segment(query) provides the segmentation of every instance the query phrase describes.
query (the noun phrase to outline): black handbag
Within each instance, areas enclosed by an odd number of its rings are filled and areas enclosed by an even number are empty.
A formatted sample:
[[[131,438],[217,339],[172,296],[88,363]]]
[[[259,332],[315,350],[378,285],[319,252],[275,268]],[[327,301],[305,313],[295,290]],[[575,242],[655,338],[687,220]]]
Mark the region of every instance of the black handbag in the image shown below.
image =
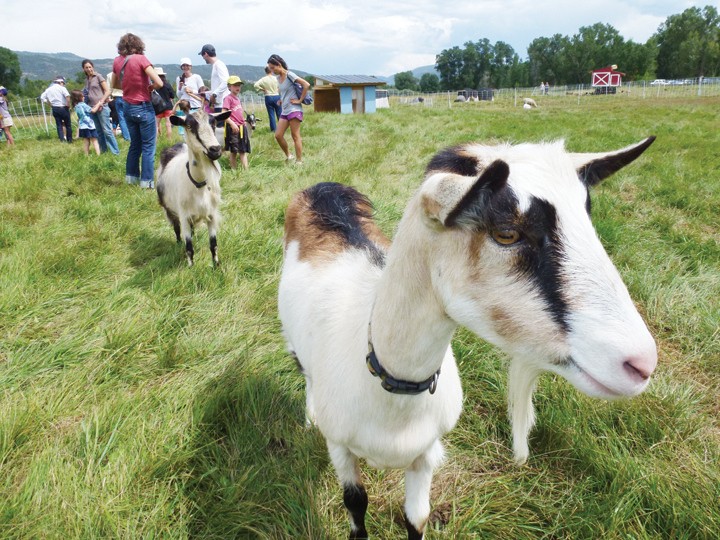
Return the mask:
[[[156,116],[168,110],[167,103],[161,95],[156,91],[158,90],[153,90],[151,96],[151,100],[154,111]]]

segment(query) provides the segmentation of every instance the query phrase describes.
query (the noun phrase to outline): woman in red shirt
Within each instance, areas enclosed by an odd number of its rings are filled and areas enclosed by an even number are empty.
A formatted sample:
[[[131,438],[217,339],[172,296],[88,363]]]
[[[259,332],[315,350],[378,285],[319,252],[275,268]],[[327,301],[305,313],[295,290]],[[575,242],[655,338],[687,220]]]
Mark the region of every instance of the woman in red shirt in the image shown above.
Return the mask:
[[[151,91],[162,87],[163,83],[150,62],[144,55],[145,44],[138,36],[128,33],[121,37],[118,46],[119,56],[115,58],[113,65],[113,87],[123,89],[124,112],[131,139],[126,162],[126,183],[131,184],[140,183],[141,188],[154,189],[154,168],[156,133],[155,113],[151,101]]]

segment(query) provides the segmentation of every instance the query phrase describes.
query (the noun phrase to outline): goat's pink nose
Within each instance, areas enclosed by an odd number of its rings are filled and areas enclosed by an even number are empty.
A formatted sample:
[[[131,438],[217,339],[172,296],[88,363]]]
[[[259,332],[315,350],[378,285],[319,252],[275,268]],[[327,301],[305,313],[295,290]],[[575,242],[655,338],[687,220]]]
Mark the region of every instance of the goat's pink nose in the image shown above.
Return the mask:
[[[629,358],[624,362],[623,367],[630,376],[640,382],[647,380],[651,376],[655,369],[657,364],[657,355],[655,351],[653,354],[647,354],[634,356]]]

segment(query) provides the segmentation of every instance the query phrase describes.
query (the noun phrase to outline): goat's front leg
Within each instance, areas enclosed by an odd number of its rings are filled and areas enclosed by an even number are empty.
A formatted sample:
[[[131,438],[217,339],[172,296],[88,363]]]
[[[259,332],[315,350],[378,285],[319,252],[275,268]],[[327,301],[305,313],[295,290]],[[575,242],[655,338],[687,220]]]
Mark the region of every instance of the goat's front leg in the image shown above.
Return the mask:
[[[430,511],[429,496],[434,468],[443,460],[444,452],[441,442],[437,439],[429,450],[417,458],[405,471],[405,484],[406,500],[405,504],[406,524],[409,540],[422,540]]]
[[[218,256],[217,251],[218,250],[216,237],[217,231],[217,225],[216,220],[213,219],[213,216],[209,216],[207,220],[209,239],[210,245],[210,249],[212,256],[214,265],[219,267],[219,260]]]
[[[177,243],[181,243],[181,228],[180,221],[178,217],[174,212],[168,211],[168,209],[163,207],[168,221],[172,226],[176,236]]]
[[[192,241],[192,225],[188,219],[184,219],[180,221],[181,230],[181,234],[184,240],[186,249],[186,255],[189,267],[193,266],[194,251]]]
[[[349,539],[354,540],[368,539],[368,534],[365,527],[365,516],[368,504],[368,497],[361,479],[358,458],[350,452],[348,448],[334,443],[328,440],[327,444],[330,456],[336,471],[337,476],[343,489],[344,503],[350,518],[351,531]]]
[[[528,436],[535,422],[535,416],[533,404],[533,394],[540,373],[531,365],[527,365],[520,359],[515,358],[510,364],[508,376],[508,404],[512,427],[513,441],[513,446],[515,461],[519,464],[525,463],[529,455]]]

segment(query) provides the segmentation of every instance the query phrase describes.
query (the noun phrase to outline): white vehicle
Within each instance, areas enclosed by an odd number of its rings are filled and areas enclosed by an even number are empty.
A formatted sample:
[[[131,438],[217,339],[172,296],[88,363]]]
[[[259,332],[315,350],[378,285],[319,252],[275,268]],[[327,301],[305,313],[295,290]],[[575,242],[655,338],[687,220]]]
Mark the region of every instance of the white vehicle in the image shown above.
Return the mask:
[[[656,79],[649,84],[652,85],[666,85],[670,84],[669,82],[663,79]]]

